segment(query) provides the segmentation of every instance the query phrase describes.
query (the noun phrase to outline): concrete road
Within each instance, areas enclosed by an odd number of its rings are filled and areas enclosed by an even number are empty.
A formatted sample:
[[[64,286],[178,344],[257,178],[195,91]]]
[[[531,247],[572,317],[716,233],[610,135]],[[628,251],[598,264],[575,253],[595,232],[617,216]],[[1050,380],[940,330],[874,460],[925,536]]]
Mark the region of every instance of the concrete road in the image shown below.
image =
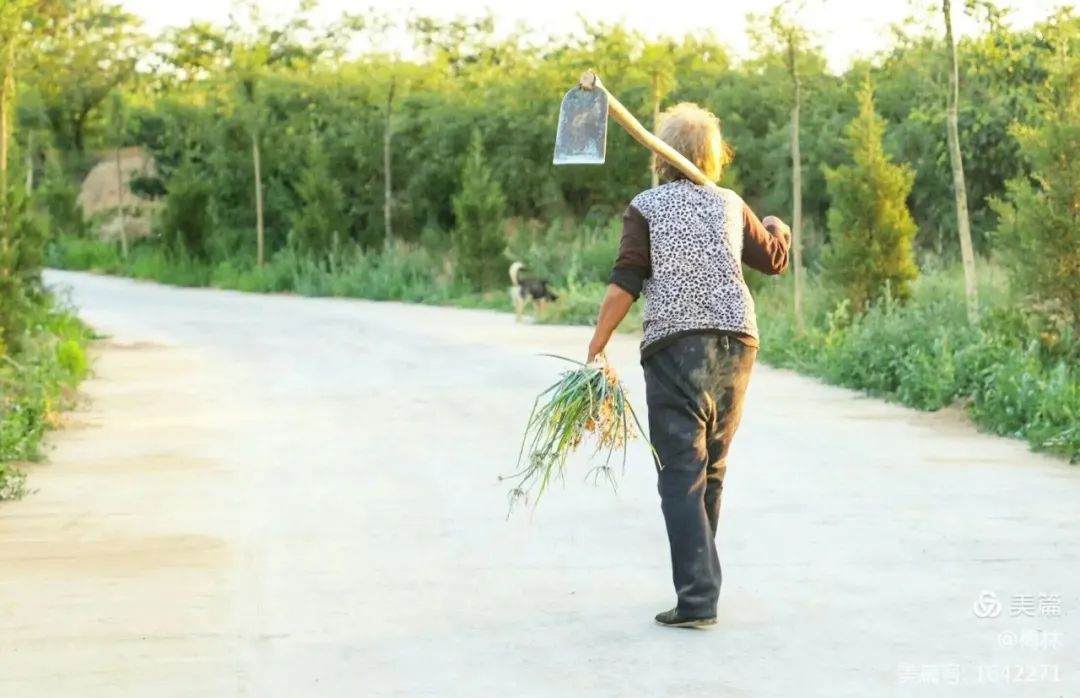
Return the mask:
[[[506,485],[496,478],[512,468],[531,400],[561,368],[541,351],[583,355],[589,330],[518,325],[507,315],[400,305],[170,289],[122,280],[55,273],[49,282],[69,286],[85,318],[105,335],[84,404],[52,438],[51,462],[30,469],[32,497],[0,506],[0,696],[7,698],[101,697],[664,696],[855,696],[1080,696],[1080,470],[1030,453],[1022,443],[978,434],[956,414],[923,415],[759,365],[729,469],[719,541],[725,576],[717,629],[681,632],[655,626],[650,618],[673,602],[664,532],[648,455],[635,443],[618,494],[572,478],[549,493],[536,511],[507,515]],[[645,409],[634,338],[621,338],[611,352],[640,409]]]

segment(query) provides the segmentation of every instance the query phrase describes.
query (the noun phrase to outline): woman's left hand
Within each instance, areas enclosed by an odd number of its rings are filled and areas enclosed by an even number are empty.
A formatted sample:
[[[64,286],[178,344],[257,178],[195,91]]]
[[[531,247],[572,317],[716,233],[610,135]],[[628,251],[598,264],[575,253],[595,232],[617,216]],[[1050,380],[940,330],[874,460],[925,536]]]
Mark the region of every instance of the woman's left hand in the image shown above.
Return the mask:
[[[603,354],[605,347],[603,343],[598,342],[595,337],[589,344],[588,353],[587,364],[592,364],[597,357]]]
[[[591,363],[595,358],[603,353],[606,346],[613,333],[630,309],[636,297],[616,284],[609,284],[601,305],[593,337],[589,345],[588,354],[588,362]]]

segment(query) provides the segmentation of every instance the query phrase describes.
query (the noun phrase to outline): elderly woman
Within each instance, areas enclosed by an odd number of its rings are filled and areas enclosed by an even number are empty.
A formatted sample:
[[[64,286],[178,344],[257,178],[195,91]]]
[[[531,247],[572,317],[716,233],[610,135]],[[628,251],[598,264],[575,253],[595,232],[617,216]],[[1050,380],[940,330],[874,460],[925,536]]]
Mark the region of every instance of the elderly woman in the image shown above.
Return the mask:
[[[715,623],[721,575],[715,540],[727,454],[740,420],[743,400],[759,342],[754,303],[743,276],[743,264],[764,274],[778,274],[786,269],[790,234],[788,227],[774,216],[761,222],[734,191],[693,184],[668,162],[658,159],[657,168],[662,185],[637,194],[624,214],[621,244],[587,355],[590,361],[603,351],[612,334],[641,293],[646,297],[641,360],[644,370],[650,436],[658,461],[658,488],[669,541],[677,606],[656,616],[658,624],[676,627],[699,627]],[[695,164],[712,181],[718,180],[725,159],[718,118],[698,106],[684,102],[666,111],[657,135]]]

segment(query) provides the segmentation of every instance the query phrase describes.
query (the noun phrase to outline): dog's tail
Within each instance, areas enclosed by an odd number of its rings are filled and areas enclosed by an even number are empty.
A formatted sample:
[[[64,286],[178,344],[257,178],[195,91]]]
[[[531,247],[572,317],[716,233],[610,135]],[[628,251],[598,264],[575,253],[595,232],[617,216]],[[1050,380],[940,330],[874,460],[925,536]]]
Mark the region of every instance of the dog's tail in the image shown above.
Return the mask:
[[[514,262],[509,269],[509,275],[513,285],[517,286],[519,284],[518,277],[521,270],[524,269],[524,264],[520,262]]]

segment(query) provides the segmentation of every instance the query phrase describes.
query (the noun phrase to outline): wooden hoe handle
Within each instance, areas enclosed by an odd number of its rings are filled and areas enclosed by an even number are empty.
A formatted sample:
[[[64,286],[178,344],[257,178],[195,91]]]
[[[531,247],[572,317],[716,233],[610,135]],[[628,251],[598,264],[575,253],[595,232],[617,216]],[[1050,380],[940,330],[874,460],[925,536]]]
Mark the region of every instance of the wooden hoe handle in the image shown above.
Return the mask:
[[[608,110],[610,117],[618,123],[637,141],[650,150],[671,163],[696,184],[716,188],[716,184],[710,180],[689,160],[643,126],[610,91],[605,88],[593,70],[585,71],[579,83],[579,87],[586,90],[599,89],[604,91],[608,98]]]

